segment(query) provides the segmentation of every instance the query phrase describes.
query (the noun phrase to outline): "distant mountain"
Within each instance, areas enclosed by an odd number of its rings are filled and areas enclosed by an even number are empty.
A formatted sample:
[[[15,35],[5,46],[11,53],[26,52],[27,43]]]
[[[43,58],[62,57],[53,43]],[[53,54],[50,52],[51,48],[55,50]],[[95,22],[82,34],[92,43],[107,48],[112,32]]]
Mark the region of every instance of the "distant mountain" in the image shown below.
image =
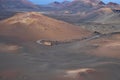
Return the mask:
[[[90,12],[84,16],[80,18],[79,22],[80,21],[83,22],[81,21],[86,22],[92,22],[106,24],[119,24],[120,22],[120,15],[119,17],[120,13],[120,12],[119,8],[117,11],[117,9],[113,9],[108,7],[105,7],[98,9],[91,12]]]
[[[48,5],[53,7],[56,8],[60,9],[57,11],[59,14],[59,11],[61,15],[61,13],[65,14],[63,13],[68,13],[72,14],[86,12],[86,13],[91,12],[97,9],[99,9],[103,7],[112,8],[120,8],[120,5],[116,3],[111,2],[107,4],[106,5],[103,1],[99,0],[74,0],[70,2],[69,1],[61,2],[56,2],[56,1]]]
[[[79,20],[80,22],[93,22],[96,21],[96,19],[101,18],[102,21],[105,16],[107,17],[108,15],[113,14],[113,10],[111,8],[103,7],[103,8],[100,8],[92,11],[93,11],[86,14],[85,16],[81,17],[81,19]],[[104,17],[103,17],[104,16]],[[101,17],[102,17],[102,18]]]
[[[110,3],[106,4],[107,7],[114,8],[120,8],[120,4],[112,2],[108,2]]]
[[[72,1],[75,2],[78,1],[76,2],[80,1],[80,2],[93,5],[93,6],[98,4],[101,0],[76,0]]]
[[[112,2],[110,2],[106,5],[113,6],[119,5],[119,4]]]
[[[35,5],[31,2],[27,0],[0,0],[0,9],[10,10],[19,9],[37,9],[37,6]]]
[[[50,7],[57,8],[59,8],[57,9],[63,8],[71,2],[69,1],[65,1],[61,2],[55,1],[47,5]]]
[[[55,1],[56,2],[53,2],[47,5],[50,7],[60,8],[64,5],[59,2]]]
[[[102,1],[101,1],[97,4],[102,5],[107,5]]]
[[[81,39],[91,34],[92,33],[88,31],[75,26],[64,22],[49,18],[49,17],[44,16],[39,13],[35,12],[29,12],[25,13],[21,13],[17,14],[16,15],[12,17],[7,19],[0,22],[0,36],[12,37],[17,38],[21,40],[32,40],[34,41],[42,39],[55,40],[60,41],[76,39]]]
[[[95,22],[99,23],[108,24],[119,24],[120,22],[120,15],[119,17],[120,13],[119,11],[119,13],[115,13],[104,15],[101,16],[96,19],[95,18]]]
[[[71,2],[67,1],[61,2],[54,2],[48,5],[53,7],[56,8],[60,9],[58,11],[58,12],[63,13],[71,13],[69,14],[73,13],[71,14],[83,12],[93,11],[91,10],[96,9],[105,5],[105,3],[99,0],[74,0]]]
[[[81,1],[76,0],[72,2],[65,6],[65,10],[72,11],[70,12],[75,13],[79,11],[83,11],[90,10],[92,7],[92,5],[87,3],[85,3],[82,1]]]
[[[101,17],[104,18],[103,16],[106,16],[106,18],[108,14],[109,15],[115,12],[110,8],[106,7],[100,7],[98,8],[94,9],[96,8],[91,9],[91,11],[82,11],[72,14],[66,14],[68,15],[64,14],[62,15],[58,14],[60,15],[56,14],[49,14],[48,16],[61,20],[71,23],[76,24],[84,23],[88,22],[92,22]]]
[[[52,14],[48,15],[49,16],[50,16],[57,19],[63,20],[70,23],[76,23],[74,24],[78,23],[85,22],[90,22],[95,20],[103,16],[107,17],[107,15],[114,13],[114,9],[120,10],[120,5],[116,3],[111,2],[107,4],[106,4],[100,0],[75,0],[73,1],[66,4],[68,5],[66,5],[59,10]]]
[[[84,12],[82,11],[86,12],[84,11],[89,11],[93,9],[95,5],[96,6],[99,2],[99,0],[93,0],[95,1],[91,0],[75,0],[71,2],[64,7],[66,11],[67,10],[73,12],[71,13],[82,12],[80,11]]]

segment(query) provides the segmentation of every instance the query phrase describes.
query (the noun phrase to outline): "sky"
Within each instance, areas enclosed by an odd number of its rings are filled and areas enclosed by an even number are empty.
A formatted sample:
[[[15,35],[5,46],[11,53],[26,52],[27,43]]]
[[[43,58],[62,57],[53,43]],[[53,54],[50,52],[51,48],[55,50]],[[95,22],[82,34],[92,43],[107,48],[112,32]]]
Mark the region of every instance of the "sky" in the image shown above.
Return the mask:
[[[51,2],[57,1],[61,2],[65,0],[29,0],[35,3],[36,4],[47,4]],[[101,0],[104,1],[106,3],[111,2],[115,2],[120,4],[120,0]],[[68,0],[71,1],[73,0]]]

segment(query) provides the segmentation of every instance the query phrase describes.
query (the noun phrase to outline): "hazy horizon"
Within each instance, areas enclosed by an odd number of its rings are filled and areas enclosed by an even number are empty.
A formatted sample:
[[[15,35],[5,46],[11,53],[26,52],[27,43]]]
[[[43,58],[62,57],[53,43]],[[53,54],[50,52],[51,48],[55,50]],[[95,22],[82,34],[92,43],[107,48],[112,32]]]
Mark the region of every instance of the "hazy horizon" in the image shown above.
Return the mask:
[[[65,0],[29,0],[36,4],[44,4],[42,5],[47,4],[48,4],[55,1],[62,2],[63,1],[67,1]],[[120,1],[118,0],[101,0],[106,3],[111,2],[115,2],[120,4]],[[67,0],[70,1],[74,1],[72,0]]]

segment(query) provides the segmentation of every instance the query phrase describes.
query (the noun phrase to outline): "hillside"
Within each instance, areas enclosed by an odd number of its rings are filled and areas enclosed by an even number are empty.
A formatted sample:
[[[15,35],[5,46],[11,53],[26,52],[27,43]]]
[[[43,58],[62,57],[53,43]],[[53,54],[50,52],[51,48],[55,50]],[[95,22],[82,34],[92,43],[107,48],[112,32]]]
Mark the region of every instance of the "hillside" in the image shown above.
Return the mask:
[[[96,19],[95,22],[99,23],[110,24],[119,24],[120,22],[120,15],[119,17],[120,13],[114,13],[112,14],[104,15]]]
[[[120,58],[119,49],[120,51],[120,33],[118,32],[114,33],[109,34],[97,39],[91,41],[91,45],[92,43],[94,47],[95,45],[96,47],[90,51],[93,51],[91,53],[95,55],[101,56],[105,56],[115,58]]]
[[[31,2],[27,0],[0,0],[0,9],[10,10],[17,9],[36,9],[37,7]]]
[[[35,12],[28,12],[24,13],[20,13],[12,17],[7,19],[0,22],[0,35],[3,36],[15,37],[20,39],[27,40],[37,40],[41,39],[56,40],[65,40],[80,39],[84,37],[89,36],[91,33],[88,31],[72,25],[64,22],[49,18],[49,17],[44,16],[39,13]]]

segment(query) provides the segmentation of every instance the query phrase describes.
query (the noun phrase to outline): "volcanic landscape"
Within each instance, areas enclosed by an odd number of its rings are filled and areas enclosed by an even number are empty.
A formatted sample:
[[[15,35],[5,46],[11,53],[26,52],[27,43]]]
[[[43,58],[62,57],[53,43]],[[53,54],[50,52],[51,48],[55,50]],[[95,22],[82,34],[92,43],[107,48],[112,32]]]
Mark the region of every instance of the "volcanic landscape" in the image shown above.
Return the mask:
[[[46,6],[41,5],[37,5],[27,0],[0,0],[0,10],[1,8],[0,15],[0,80],[120,80],[120,4],[115,3],[111,2],[107,4],[99,0],[73,0],[72,2],[68,1],[60,2],[55,1],[55,2],[45,5]]]

